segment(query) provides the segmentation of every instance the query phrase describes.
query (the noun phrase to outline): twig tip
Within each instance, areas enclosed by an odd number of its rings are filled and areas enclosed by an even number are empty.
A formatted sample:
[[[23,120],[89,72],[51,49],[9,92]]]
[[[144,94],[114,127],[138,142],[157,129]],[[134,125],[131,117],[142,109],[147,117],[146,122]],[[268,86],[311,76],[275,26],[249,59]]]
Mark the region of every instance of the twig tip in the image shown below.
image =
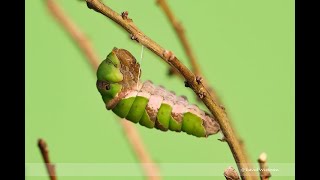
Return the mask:
[[[261,162],[266,162],[267,160],[267,154],[264,152],[260,154],[258,161]]]
[[[38,146],[41,148],[46,149],[47,147],[47,145],[44,139],[40,138],[38,140]]]
[[[263,153],[261,153],[258,160],[261,171],[260,172],[260,179],[263,180],[268,180],[271,176],[271,174],[269,170],[268,171],[267,160],[267,155],[264,151]]]

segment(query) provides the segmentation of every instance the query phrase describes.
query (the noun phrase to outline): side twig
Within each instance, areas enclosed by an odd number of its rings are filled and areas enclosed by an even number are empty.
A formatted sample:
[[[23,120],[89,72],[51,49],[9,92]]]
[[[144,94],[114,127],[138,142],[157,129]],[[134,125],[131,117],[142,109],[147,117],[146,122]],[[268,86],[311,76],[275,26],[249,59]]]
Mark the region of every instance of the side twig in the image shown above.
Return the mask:
[[[57,180],[56,175],[54,163],[53,165],[50,161],[49,154],[49,152],[47,144],[44,139],[39,139],[38,142],[38,146],[41,152],[41,154],[45,163],[48,174],[49,174],[50,180]]]
[[[240,178],[238,174],[234,168],[230,166],[230,168],[229,166],[226,170],[225,168],[224,175],[226,179],[227,180],[240,180]]]
[[[217,94],[212,86],[209,85],[207,80],[203,75],[197,60],[194,54],[187,38],[185,34],[185,30],[183,27],[181,22],[178,22],[177,18],[174,15],[174,11],[171,10],[166,0],[156,0],[156,2],[162,9],[164,13],[167,17],[170,23],[174,29],[182,45],[191,65],[193,73],[199,77],[202,77],[202,82],[204,86],[209,92],[213,98],[213,100],[220,104],[221,102],[219,99]],[[230,126],[234,129],[236,136],[237,137],[247,162],[248,163],[250,162],[250,159],[246,152],[243,140],[238,136],[233,125],[232,121],[230,121]],[[178,76],[183,78],[175,69],[171,68],[169,70],[169,75],[178,75]],[[253,180],[257,180],[257,177],[254,171],[250,172],[252,174],[252,178]],[[253,169],[251,164],[247,165],[251,167],[248,167]],[[222,105],[221,108],[225,108]]]
[[[157,4],[161,7],[168,19],[175,31],[182,45],[191,65],[191,69],[192,71],[195,75],[203,78],[202,82],[212,97],[214,101],[215,101],[220,104],[220,101],[213,87],[208,84],[206,79],[204,77],[201,70],[197,60],[189,42],[185,34],[185,30],[182,25],[182,23],[177,20],[167,3],[166,0],[156,0]],[[169,69],[169,73],[177,75],[179,73],[174,73],[174,69]]]
[[[267,160],[267,154],[265,153],[261,153],[258,160],[260,168],[260,179],[263,180],[269,180],[269,179],[271,176],[271,174],[269,170],[268,171]]]
[[[124,18],[119,14],[114,11],[110,8],[98,0],[86,0],[88,7],[104,15],[112,20],[119,25],[124,29],[131,35],[131,39],[136,41],[140,43],[146,47],[161,58],[167,63],[176,69],[185,78],[186,82],[191,89],[199,96],[210,111],[215,117],[220,126],[222,132],[231,150],[236,163],[238,167],[240,173],[243,180],[251,179],[250,174],[245,171],[241,171],[241,169],[247,169],[246,159],[243,152],[239,142],[235,135],[233,130],[229,123],[229,120],[224,111],[219,105],[214,102],[211,96],[208,96],[208,92],[201,82],[197,81],[196,76],[183,64],[176,58],[172,52],[165,49],[145,35],[143,32],[138,29],[131,19],[126,16],[126,18]]]
[[[75,43],[80,48],[81,52],[85,55],[93,70],[96,71],[99,65],[99,59],[90,42],[86,37],[80,30],[68,17],[54,0],[46,0],[46,4],[50,12],[53,16],[68,33],[72,39]],[[154,164],[139,135],[133,124],[126,123],[121,120],[121,125],[124,130],[125,137],[128,139],[135,154],[138,158],[141,163],[143,163],[143,168],[147,175],[149,180],[159,180],[160,178],[159,172]]]

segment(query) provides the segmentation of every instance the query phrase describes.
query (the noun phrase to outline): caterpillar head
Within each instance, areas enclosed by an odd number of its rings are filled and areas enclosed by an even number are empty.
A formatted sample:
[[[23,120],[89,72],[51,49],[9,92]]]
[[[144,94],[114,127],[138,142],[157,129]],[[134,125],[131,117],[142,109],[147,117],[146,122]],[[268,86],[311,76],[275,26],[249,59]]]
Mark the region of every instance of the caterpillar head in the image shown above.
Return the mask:
[[[120,92],[124,92],[131,89],[134,85],[138,83],[139,77],[139,69],[140,67],[135,58],[127,50],[114,48],[108,55],[105,60],[102,61],[99,66],[97,72],[97,88],[106,104],[111,100],[117,97]]]

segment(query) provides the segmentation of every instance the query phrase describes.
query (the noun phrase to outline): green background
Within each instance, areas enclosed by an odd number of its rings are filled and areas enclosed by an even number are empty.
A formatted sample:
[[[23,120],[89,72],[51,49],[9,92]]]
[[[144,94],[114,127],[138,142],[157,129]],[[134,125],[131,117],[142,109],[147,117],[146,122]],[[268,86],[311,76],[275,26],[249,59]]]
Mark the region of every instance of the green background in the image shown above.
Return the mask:
[[[256,160],[261,152],[266,151],[270,163],[294,163],[294,118],[294,65],[294,0],[277,0],[259,1],[255,0],[199,1],[174,0],[168,2],[178,19],[182,21],[187,36],[198,59],[204,75],[215,88],[238,132],[245,141],[251,159]],[[42,161],[37,144],[37,139],[41,137],[48,141],[52,161],[59,163],[109,163],[113,162],[128,163],[138,162],[125,138],[117,117],[111,112],[107,111],[95,86],[95,75],[84,56],[67,34],[49,14],[43,0],[26,0],[26,101],[25,105],[26,119],[25,154],[27,163],[37,163]],[[218,141],[219,135],[202,138],[197,138],[184,133],[164,132],[135,125],[155,162],[163,163],[229,163],[235,167],[232,155],[226,143]],[[142,46],[130,40],[128,34],[112,21],[86,7],[85,3],[75,0],[57,0],[60,5],[88,37],[101,60],[115,47],[127,49],[139,59]],[[172,50],[178,58],[190,68],[186,56],[170,24],[160,8],[156,6],[155,1],[121,0],[104,0],[107,4],[117,12],[128,11],[135,24],[148,36],[167,49]],[[196,103],[193,92],[185,87],[181,79],[167,76],[167,65],[145,48],[142,64],[142,80],[150,79],[156,84],[163,85],[168,89],[173,90],[179,95],[186,95],[191,103]],[[109,179],[105,177],[61,177],[58,179]],[[292,179],[295,177],[274,177],[271,179]],[[27,179],[47,179],[47,177],[27,177]],[[221,171],[221,177],[211,177],[206,179],[224,179]],[[180,179],[176,177],[164,177],[164,179]],[[116,179],[127,179],[127,177],[119,177]],[[136,177],[132,179],[145,179],[142,177]]]

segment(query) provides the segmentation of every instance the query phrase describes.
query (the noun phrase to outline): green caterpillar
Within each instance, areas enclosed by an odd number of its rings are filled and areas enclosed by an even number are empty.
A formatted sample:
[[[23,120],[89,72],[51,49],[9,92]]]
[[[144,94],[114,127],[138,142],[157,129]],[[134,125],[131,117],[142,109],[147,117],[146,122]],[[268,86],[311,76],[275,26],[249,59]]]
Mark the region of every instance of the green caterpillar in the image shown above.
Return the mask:
[[[164,131],[170,130],[178,132],[182,131],[198,137],[207,137],[210,135],[218,133],[220,128],[214,117],[201,110],[195,105],[189,104],[186,98],[182,96],[177,96],[172,92],[167,91],[161,86],[154,86],[151,81],[139,82],[140,74],[140,65],[128,50],[114,48],[104,61],[102,61],[97,70],[97,81],[96,85],[108,110],[112,110],[115,114],[132,122],[137,123],[148,128],[154,128]]]

